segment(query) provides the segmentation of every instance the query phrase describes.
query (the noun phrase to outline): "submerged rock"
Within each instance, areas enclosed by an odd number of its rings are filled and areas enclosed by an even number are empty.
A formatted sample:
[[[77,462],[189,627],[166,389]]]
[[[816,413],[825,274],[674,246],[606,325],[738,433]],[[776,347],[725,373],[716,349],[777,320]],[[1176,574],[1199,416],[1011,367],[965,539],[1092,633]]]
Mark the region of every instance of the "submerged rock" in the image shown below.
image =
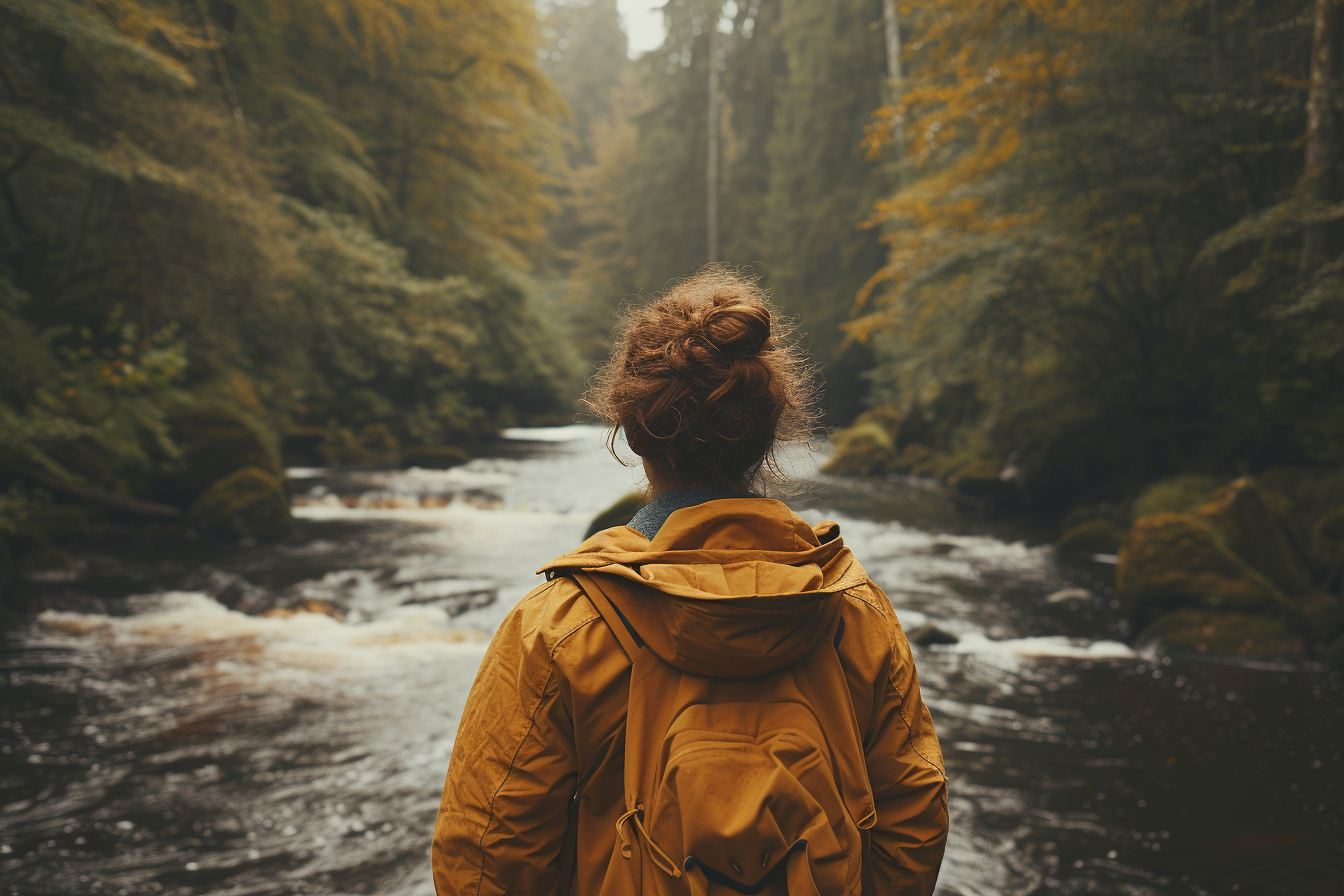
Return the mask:
[[[1303,639],[1287,627],[1281,620],[1245,613],[1186,607],[1164,614],[1145,627],[1136,640],[1136,647],[1169,651],[1203,653],[1263,660],[1289,660],[1301,658],[1304,650]]]
[[[598,532],[610,528],[626,525],[643,506],[649,502],[644,492],[638,491],[626,494],[596,516],[592,521],[584,536],[585,540]]]
[[[1181,513],[1163,513],[1137,520],[1119,550],[1116,575],[1117,591],[1126,605],[1127,615],[1141,626],[1165,612],[1182,606],[1245,612],[1272,612],[1280,608],[1282,598],[1271,583],[1228,549],[1216,531],[1202,517]]]
[[[955,635],[944,630],[933,624],[925,624],[912,630],[907,634],[907,638],[910,643],[925,647],[935,645],[953,645],[959,643],[959,638]]]
[[[1062,554],[1077,556],[1108,555],[1117,553],[1126,536],[1126,531],[1110,520],[1102,519],[1094,519],[1076,524],[1068,529],[1055,540],[1055,548]]]
[[[1072,587],[1056,591],[1046,597],[1046,602],[1051,604],[1080,601],[1094,601],[1098,598],[1094,593],[1084,588]]]
[[[1269,498],[1251,477],[1241,477],[1217,490],[1206,504],[1199,508],[1198,514],[1216,530],[1230,549],[1288,596],[1304,596],[1312,590],[1311,576],[1304,559],[1289,538],[1283,522],[1269,507]],[[1286,499],[1279,497],[1275,503],[1286,503]]]
[[[189,520],[201,529],[219,537],[231,539],[252,538],[279,539],[289,532],[292,521],[288,498],[282,480],[264,469],[248,466],[233,472],[209,486],[192,505],[188,513]]]

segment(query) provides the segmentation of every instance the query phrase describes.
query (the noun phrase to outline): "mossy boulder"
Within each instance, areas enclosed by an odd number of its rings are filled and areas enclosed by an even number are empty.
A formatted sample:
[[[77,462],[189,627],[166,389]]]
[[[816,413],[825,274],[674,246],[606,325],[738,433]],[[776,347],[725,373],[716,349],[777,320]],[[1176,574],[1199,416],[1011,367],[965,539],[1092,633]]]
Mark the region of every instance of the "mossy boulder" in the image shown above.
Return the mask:
[[[226,403],[192,405],[176,411],[169,416],[170,433],[181,450],[181,456],[171,473],[168,497],[180,505],[186,505],[215,483],[237,470],[247,467],[259,469],[275,478],[283,476],[275,437],[260,420]]]
[[[917,469],[922,472],[936,461],[937,453],[931,447],[918,443],[912,443],[901,449],[886,465],[887,472],[902,474],[913,474]]]
[[[1079,523],[1068,528],[1055,540],[1055,548],[1062,554],[1077,556],[1089,556],[1099,554],[1116,554],[1126,537],[1126,531],[1109,519],[1094,518]]]
[[[1312,527],[1310,537],[1312,561],[1324,581],[1334,586],[1339,596],[1344,597],[1344,506],[1327,512],[1320,517]]]
[[[1186,607],[1159,616],[1144,628],[1136,640],[1136,647],[1175,652],[1202,653],[1262,660],[1288,660],[1300,658],[1304,651],[1303,639],[1287,627],[1282,620],[1240,612]]]
[[[1130,618],[1142,626],[1166,612],[1181,606],[1247,612],[1276,612],[1280,607],[1282,598],[1272,584],[1232,552],[1209,523],[1199,516],[1185,513],[1161,513],[1135,521],[1119,550],[1116,578],[1118,592]]]
[[[596,516],[591,522],[584,536],[585,540],[595,534],[606,529],[626,525],[643,506],[649,502],[644,492],[639,491],[626,494]]]
[[[229,539],[256,538],[272,540],[281,538],[290,530],[292,519],[283,480],[263,468],[248,466],[234,471],[209,486],[192,505],[188,513],[189,520],[200,529],[218,537]]]
[[[1332,595],[1321,591],[1315,591],[1301,598],[1293,599],[1294,611],[1290,616],[1291,620],[1314,641],[1328,641],[1338,634],[1344,633],[1344,602]]]
[[[1193,512],[1206,503],[1219,484],[1219,480],[1209,476],[1189,474],[1170,478],[1149,485],[1134,502],[1132,516],[1136,519],[1161,513],[1182,513]]]
[[[852,425],[859,425],[871,423],[876,424],[886,431],[893,444],[898,444],[899,435],[904,419],[902,414],[895,408],[889,405],[879,405],[865,411],[856,417]]]
[[[1264,576],[1286,595],[1300,597],[1309,594],[1312,589],[1311,575],[1304,558],[1289,538],[1281,515],[1283,506],[1289,502],[1283,496],[1266,494],[1252,477],[1242,477],[1219,488],[1198,511],[1198,515],[1205,520],[1218,532],[1225,544],[1243,560]],[[1272,510],[1271,505],[1281,507],[1279,514]]]
[[[460,447],[449,445],[423,445],[406,448],[401,453],[402,464],[409,467],[419,467],[425,469],[446,469],[460,465],[470,460],[471,455]]]
[[[926,647],[937,645],[953,645],[958,644],[960,639],[955,635],[933,624],[926,624],[909,631],[906,637],[910,643]]]
[[[830,438],[836,452],[823,468],[824,472],[843,475],[852,474],[870,474],[886,470],[888,464],[896,455],[895,444],[892,437],[880,423],[870,420],[834,432]]]
[[[1340,669],[1344,669],[1344,636],[1340,636],[1331,642],[1326,651],[1326,660],[1333,666]]]
[[[975,498],[985,497],[999,490],[1003,485],[1000,475],[1001,465],[996,461],[979,459],[959,467],[947,476],[947,482],[957,493]]]

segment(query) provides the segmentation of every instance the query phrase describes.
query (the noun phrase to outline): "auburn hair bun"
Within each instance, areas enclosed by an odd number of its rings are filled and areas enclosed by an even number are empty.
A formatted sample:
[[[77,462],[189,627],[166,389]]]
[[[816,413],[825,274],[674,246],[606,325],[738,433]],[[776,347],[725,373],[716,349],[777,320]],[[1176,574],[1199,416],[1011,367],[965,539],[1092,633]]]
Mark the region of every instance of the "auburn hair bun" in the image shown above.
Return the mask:
[[[808,438],[815,418],[810,370],[771,311],[768,300],[755,281],[720,266],[711,266],[680,282],[652,303],[628,310],[617,334],[611,360],[597,373],[584,403],[615,430],[623,430],[631,450],[684,481],[750,492],[760,471],[773,467],[771,460],[777,442]]]
[[[706,310],[700,326],[705,338],[722,353],[731,357],[754,357],[762,351],[771,335],[771,312],[762,302],[741,302],[739,297],[729,294],[720,293],[715,295],[712,306]]]

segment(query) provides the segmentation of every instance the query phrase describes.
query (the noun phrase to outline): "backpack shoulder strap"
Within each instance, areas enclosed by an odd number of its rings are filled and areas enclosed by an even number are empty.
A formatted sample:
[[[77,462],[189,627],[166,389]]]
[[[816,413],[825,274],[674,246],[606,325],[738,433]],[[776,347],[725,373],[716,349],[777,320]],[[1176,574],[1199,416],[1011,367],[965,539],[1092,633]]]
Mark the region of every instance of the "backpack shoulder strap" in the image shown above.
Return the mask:
[[[632,662],[644,646],[643,640],[598,581],[599,577],[583,572],[568,573],[604,620],[628,657]]]

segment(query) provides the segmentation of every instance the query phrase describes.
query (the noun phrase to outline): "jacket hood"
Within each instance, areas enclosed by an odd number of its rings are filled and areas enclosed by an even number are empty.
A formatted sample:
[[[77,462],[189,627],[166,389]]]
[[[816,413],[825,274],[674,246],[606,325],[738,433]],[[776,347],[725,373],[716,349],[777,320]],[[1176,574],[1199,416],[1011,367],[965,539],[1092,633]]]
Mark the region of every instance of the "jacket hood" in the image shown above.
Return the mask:
[[[866,574],[841,541],[838,525],[829,521],[812,528],[779,501],[762,498],[718,499],[672,512],[652,541],[627,526],[608,529],[594,535],[576,549],[539,569],[550,577],[585,572],[593,577],[643,643],[667,663],[688,673],[725,677],[742,677],[769,673],[798,661],[822,637],[833,636],[844,603],[840,592],[866,580]]]

